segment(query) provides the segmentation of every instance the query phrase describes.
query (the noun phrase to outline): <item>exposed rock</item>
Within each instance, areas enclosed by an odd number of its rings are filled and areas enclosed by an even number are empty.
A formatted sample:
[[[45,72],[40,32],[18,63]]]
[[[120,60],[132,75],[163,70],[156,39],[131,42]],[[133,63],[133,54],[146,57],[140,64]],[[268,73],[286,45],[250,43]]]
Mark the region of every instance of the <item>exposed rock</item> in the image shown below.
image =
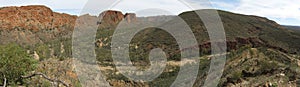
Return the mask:
[[[84,14],[86,15],[79,16],[76,21],[76,27],[83,27],[92,26],[96,24],[97,24],[98,20],[99,20],[97,16],[93,16],[88,14]]]
[[[40,60],[40,58],[36,51],[35,50],[33,55],[34,59],[39,60]]]
[[[105,11],[100,14],[99,17],[102,23],[105,23],[107,25],[116,25],[117,24],[124,19],[124,14],[123,16],[122,12],[118,11],[108,10],[109,11]]]
[[[126,13],[124,16],[126,21],[130,23],[132,22],[136,22],[137,20],[136,14],[134,13]]]
[[[63,53],[65,52],[64,45],[63,43],[60,44],[61,46],[60,50],[62,54]]]
[[[29,5],[31,6],[11,7],[6,7],[0,8],[0,37],[1,41],[0,44],[6,44],[14,42],[23,45],[33,45],[38,43],[42,43],[56,39],[61,38],[71,38],[74,27],[79,25],[80,29],[86,29],[86,27],[97,25],[99,29],[113,29],[119,22],[123,20],[129,23],[134,23],[139,20],[134,13],[130,13],[122,14],[122,12],[118,11],[111,10],[105,11],[98,16],[84,15],[77,17],[77,16],[60,13],[54,12],[49,8],[45,6],[39,5]],[[157,19],[162,19],[161,17]]]
[[[64,14],[53,12],[50,8],[40,5],[32,5],[30,6],[12,7],[8,7],[0,8],[0,20],[1,18],[0,29],[3,30],[19,29],[24,30],[31,30],[35,32],[37,32],[42,29],[56,29],[59,31],[61,31],[63,26],[73,26],[76,19],[76,16],[68,15],[69,14]]]
[[[25,45],[26,44],[34,44],[39,43],[60,37],[66,36],[71,34],[72,31],[75,24],[75,21],[77,17],[75,16],[53,12],[50,8],[40,5],[29,5],[31,6],[11,7],[6,7],[0,8],[0,20],[1,18],[0,25],[0,37],[1,41],[0,44],[15,42],[19,44]]]
[[[100,29],[112,29],[112,27],[116,27],[116,25],[120,24],[118,23],[124,20],[127,23],[136,23],[137,19],[136,14],[134,13],[126,13],[125,15],[120,12],[121,11],[107,10],[109,11],[105,11],[101,13],[98,17],[98,21],[97,24],[98,24]]]
[[[105,45],[104,44],[101,39],[96,40],[96,43],[95,43],[97,47],[101,48]]]

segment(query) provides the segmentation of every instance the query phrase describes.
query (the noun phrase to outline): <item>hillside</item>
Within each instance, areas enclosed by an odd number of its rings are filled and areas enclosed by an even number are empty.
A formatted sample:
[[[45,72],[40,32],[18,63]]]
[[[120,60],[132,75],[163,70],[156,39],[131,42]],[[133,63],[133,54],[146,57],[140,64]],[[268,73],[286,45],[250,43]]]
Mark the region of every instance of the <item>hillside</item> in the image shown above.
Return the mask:
[[[1,41],[0,43],[3,44],[12,43],[12,42],[24,45],[27,44],[33,45],[38,43],[42,43],[48,40],[52,40],[61,37],[68,35],[72,30],[75,24],[75,21],[77,17],[75,16],[53,12],[50,8],[43,6],[35,5],[33,6],[9,7],[6,7],[0,8],[0,15],[1,20],[0,27],[1,38],[0,36]]]
[[[289,29],[296,29],[294,30],[299,29],[300,29],[300,26],[294,26],[282,25],[283,26]]]
[[[244,46],[259,47],[265,47],[274,49],[279,50],[285,53],[298,54],[300,46],[298,44],[300,41],[299,33],[294,31],[290,31],[273,21],[265,18],[254,16],[236,14],[228,12],[222,11],[218,11],[223,23],[225,30],[227,41],[227,46],[228,51],[237,49]],[[144,30],[136,35],[130,43],[144,49],[135,49],[134,53],[138,51],[146,54],[152,49],[157,47],[161,47],[165,49],[168,53],[170,58],[174,58],[174,56],[178,56],[178,48],[177,44],[172,36],[166,32],[160,29],[156,28],[149,28]],[[208,33],[203,24],[200,18],[193,12],[185,12],[179,15],[191,28],[198,42],[201,49],[200,53],[205,54],[210,54],[210,41],[208,37]],[[106,38],[112,35],[100,36],[106,32],[111,34],[111,31],[104,30],[100,31],[99,38]],[[171,20],[161,24],[162,26],[167,25],[177,24],[176,21]],[[198,12],[205,14],[207,10],[199,10]],[[110,41],[109,38],[106,42]],[[111,49],[108,46],[107,49]],[[137,55],[141,53],[136,53]],[[103,44],[109,44],[105,43]]]
[[[41,5],[31,5],[27,6],[23,6],[17,7],[13,6],[9,7],[4,7],[0,8],[0,36],[1,41],[0,44],[17,43],[24,46],[50,42],[53,40],[58,40],[62,39],[71,38],[72,33],[76,24],[78,26],[95,23],[100,23],[100,18],[103,18],[101,23],[103,24],[98,27],[101,28],[106,28],[111,26],[115,26],[118,22],[124,19],[129,22],[134,22],[136,17],[134,13],[128,13],[124,14],[118,11],[108,11],[104,12],[98,16],[85,15],[79,16],[71,15],[63,13],[54,12],[49,8],[45,6]]]
[[[256,16],[236,14],[234,13],[217,10],[222,20],[225,30],[227,41],[228,53],[227,57],[228,59],[222,79],[218,86],[271,86],[268,84],[275,84],[281,86],[295,86],[296,79],[299,78],[299,48],[298,44],[300,41],[299,32],[291,31],[273,21],[266,18]],[[130,57],[134,64],[145,67],[150,65],[147,57],[151,49],[156,48],[162,48],[166,53],[169,62],[180,61],[180,51],[175,39],[167,32],[157,28],[148,28],[135,35],[130,44]],[[179,15],[191,28],[199,44],[201,55],[210,55],[210,42],[207,31],[202,22],[194,12],[192,11],[182,13]],[[113,62],[110,56],[110,43],[112,34],[112,30],[99,30],[98,37],[102,45],[97,49],[98,54],[109,54],[108,56],[97,55],[100,62],[110,61]],[[171,84],[166,82],[172,82],[178,72],[178,67],[172,65],[168,65],[166,71],[173,70],[172,72],[164,72],[164,76],[160,77],[153,82],[147,83],[151,86],[167,86]],[[208,69],[210,59],[204,56],[201,61],[202,67],[200,67],[199,79],[200,83],[196,83],[195,86],[201,85]],[[161,26],[172,24],[178,24],[171,17],[169,21],[165,21]],[[205,14],[207,10],[198,10],[199,13]],[[111,65],[111,62],[106,64],[103,64],[103,66]],[[108,76],[115,75],[113,74],[108,74]],[[280,77],[279,75],[285,75]]]
[[[298,26],[287,26],[283,25],[284,27],[291,30],[296,32],[300,32],[300,27]]]
[[[27,52],[35,57],[38,56],[39,63],[35,71],[42,72],[52,78],[57,78],[63,80],[72,86],[76,87],[80,86],[78,78],[72,65],[72,36],[75,25],[80,26],[76,28],[82,29],[94,25],[98,25],[97,34],[95,40],[97,62],[103,73],[112,86],[116,87],[129,86],[138,86],[136,87],[147,86],[162,87],[171,85],[180,69],[180,54],[181,50],[175,38],[165,31],[158,28],[150,27],[142,31],[135,35],[130,43],[130,47],[129,51],[131,59],[135,66],[142,66],[138,68],[144,69],[150,66],[148,57],[151,50],[155,48],[162,48],[167,57],[167,66],[162,75],[153,81],[149,82],[134,82],[120,74],[115,68],[111,54],[111,42],[113,34],[118,24],[124,19],[126,25],[134,24],[137,26],[125,26],[120,28],[124,30],[144,25],[162,25],[160,26],[171,25],[178,26],[179,22],[172,16],[137,17],[134,13],[123,13],[119,11],[110,10],[103,12],[97,16],[86,15],[76,16],[54,12],[50,8],[43,6],[35,5],[33,6],[9,7],[0,8],[0,38],[1,40],[0,45],[15,43],[22,46]],[[273,21],[263,17],[239,14],[219,10],[215,10],[218,12],[223,23],[226,35],[227,51],[224,55],[227,55],[227,60],[223,75],[218,86],[273,86],[285,87],[288,86],[296,86],[296,81],[300,80],[300,46],[297,44],[300,43],[300,32],[294,27],[290,27],[282,26]],[[199,44],[197,45],[200,49],[200,61],[199,73],[197,77],[197,83],[194,84],[195,87],[201,86],[207,75],[211,58],[216,55],[211,55],[211,43],[209,39],[208,32],[200,18],[195,13],[195,11],[188,11],[177,15],[184,20],[192,30],[195,37]],[[40,80],[40,78],[34,78],[31,83],[18,84],[20,85],[39,86],[55,86],[55,83],[50,83],[45,80]],[[208,9],[204,10],[195,10],[202,14],[206,14],[213,9]]]
[[[254,16],[237,14],[223,11],[218,11],[219,14],[223,23],[225,30],[227,41],[229,41],[228,45],[230,46],[231,42],[243,43],[247,42],[247,41],[243,41],[242,39],[248,40],[248,43],[249,45],[250,43],[253,47],[262,46],[267,46],[277,48],[280,50],[289,52],[290,53],[299,52],[298,48],[297,43],[299,43],[299,37],[294,35],[295,32],[288,31],[288,30],[284,28],[280,25],[273,21],[266,18]],[[185,20],[186,20],[188,24],[193,27],[201,27],[205,26],[197,18],[194,12],[186,12],[179,15],[181,17]],[[193,28],[193,31],[196,32],[196,35],[200,34],[203,35],[201,31],[199,30],[206,31],[205,27],[203,28]],[[205,10],[201,10],[203,11],[198,11],[204,14],[206,13]],[[204,42],[209,40],[205,39],[207,40],[203,40]],[[201,36],[198,38],[202,38]],[[295,42],[290,42],[293,41]]]

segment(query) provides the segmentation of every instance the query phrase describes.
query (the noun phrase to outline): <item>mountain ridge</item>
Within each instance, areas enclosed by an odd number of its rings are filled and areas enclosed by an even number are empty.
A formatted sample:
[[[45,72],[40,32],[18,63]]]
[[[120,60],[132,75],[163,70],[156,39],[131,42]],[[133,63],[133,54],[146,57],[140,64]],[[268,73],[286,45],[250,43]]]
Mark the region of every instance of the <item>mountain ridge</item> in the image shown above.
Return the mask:
[[[85,15],[77,16],[61,13],[54,12],[49,8],[45,6],[41,5],[31,5],[33,6],[8,7],[4,7],[0,9],[1,14],[2,13],[0,25],[1,25],[0,29],[2,36],[0,38],[4,40],[3,42],[18,42],[24,44],[34,42],[33,44],[40,43],[46,41],[52,40],[58,37],[66,37],[70,38],[75,25],[79,25],[80,26],[82,22],[76,22],[77,24],[74,22],[79,19],[83,19],[89,21],[88,23],[92,24],[95,23],[99,24],[99,29],[113,29],[120,21],[124,20],[128,22],[135,22],[143,20],[150,21],[167,19],[172,19],[172,16],[168,16],[160,18],[160,16],[154,17],[138,17],[133,13],[123,13],[119,11],[109,10],[103,12],[97,16]],[[260,32],[267,32],[271,31],[279,33],[280,32],[289,35],[285,28],[274,21],[268,19],[264,17],[255,16],[251,15],[246,15],[229,12],[220,10],[216,10],[221,17],[222,22],[224,23],[225,29],[227,34],[230,34],[227,39],[229,40],[236,40],[235,36],[236,37],[243,38],[253,38],[249,37],[257,34]],[[189,11],[179,14],[180,17],[183,17],[186,22],[192,26],[189,27],[201,27],[205,28],[201,21],[201,19],[193,17],[197,17],[195,14],[189,14],[197,11],[201,12],[205,15],[205,11],[212,10],[214,9],[203,9],[201,10]],[[235,23],[236,20],[248,26],[246,27],[240,27],[244,29],[238,29],[241,23]],[[275,47],[279,47],[285,50],[289,49],[281,46],[273,46]],[[267,24],[269,27],[265,29],[262,28]],[[15,38],[15,40],[7,40],[7,38]],[[200,39],[200,41],[208,41],[208,39]],[[235,29],[226,28],[230,26]],[[16,33],[11,33],[10,30],[11,30]],[[265,39],[264,41],[269,41],[271,40]],[[199,29],[202,31],[206,31],[207,30]],[[199,32],[200,34],[204,34],[203,32]],[[12,14],[12,17],[8,16]],[[89,17],[91,19],[85,19]],[[259,24],[261,23],[265,24],[265,25]],[[103,19],[100,21],[101,17]],[[275,30],[279,28],[280,30]],[[206,37],[205,35],[201,37]],[[189,16],[194,16],[192,17],[188,17]],[[248,33],[243,32],[247,31]],[[283,32],[281,30],[283,28]],[[8,32],[9,34],[5,34]]]

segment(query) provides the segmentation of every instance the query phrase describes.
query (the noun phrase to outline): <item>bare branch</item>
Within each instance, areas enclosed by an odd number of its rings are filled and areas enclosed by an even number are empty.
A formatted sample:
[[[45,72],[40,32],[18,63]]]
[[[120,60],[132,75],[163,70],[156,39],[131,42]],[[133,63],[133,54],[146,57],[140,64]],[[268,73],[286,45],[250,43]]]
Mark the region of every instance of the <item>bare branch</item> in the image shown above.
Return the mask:
[[[42,73],[35,73],[29,76],[22,76],[22,78],[26,79],[31,78],[37,76],[41,76],[45,79],[49,81],[54,82],[60,83],[67,87],[69,87],[68,84],[67,84],[64,82],[60,80],[54,79],[49,78],[49,77]]]

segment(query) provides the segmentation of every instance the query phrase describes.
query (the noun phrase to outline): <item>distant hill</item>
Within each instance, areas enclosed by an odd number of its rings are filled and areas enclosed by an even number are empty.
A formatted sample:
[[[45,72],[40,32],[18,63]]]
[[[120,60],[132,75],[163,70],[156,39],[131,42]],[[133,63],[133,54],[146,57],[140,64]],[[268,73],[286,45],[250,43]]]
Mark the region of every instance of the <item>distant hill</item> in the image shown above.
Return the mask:
[[[297,32],[300,32],[300,26],[292,26],[282,25],[286,28]]]
[[[294,26],[282,25],[283,26],[290,29],[300,29],[300,26]]]

